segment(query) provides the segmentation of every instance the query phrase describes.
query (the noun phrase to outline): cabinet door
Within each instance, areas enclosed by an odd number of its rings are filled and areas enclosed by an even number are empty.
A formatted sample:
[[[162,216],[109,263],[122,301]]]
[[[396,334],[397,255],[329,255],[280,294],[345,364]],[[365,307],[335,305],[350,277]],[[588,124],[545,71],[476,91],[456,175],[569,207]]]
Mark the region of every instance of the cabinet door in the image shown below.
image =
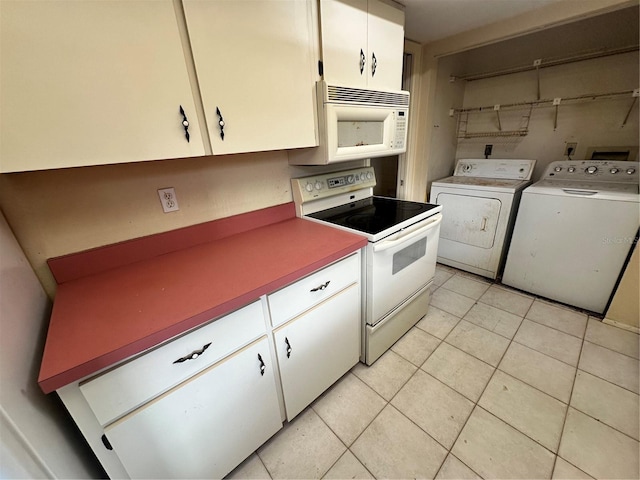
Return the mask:
[[[367,88],[367,74],[369,67],[369,56],[367,52],[367,0],[320,0],[320,12],[322,47],[322,53],[324,72],[324,78],[328,84],[362,88]],[[361,71],[361,51],[364,58],[364,64]]]
[[[402,76],[404,48],[404,12],[394,6],[375,0],[370,0],[368,4],[368,57],[367,61],[368,83],[368,88],[384,90],[400,90],[402,85]]]
[[[106,436],[131,478],[222,478],[276,432],[282,425],[267,337],[263,338],[208,369],[105,429]],[[263,376],[260,369],[263,363],[265,367]]]
[[[358,362],[360,349],[360,284],[355,284],[276,330],[274,334],[287,416],[289,420],[293,418],[352,367]]]
[[[203,155],[204,151],[172,0],[142,1],[4,1],[0,3],[1,60],[0,171],[7,172],[126,162]],[[184,108],[189,123],[190,141],[186,140],[179,106]]]
[[[188,29],[212,147],[214,154],[226,154],[313,146],[317,146],[314,106],[314,86],[317,78],[316,51],[313,34],[315,30],[310,0],[281,0],[275,1],[253,0],[231,1],[213,0],[207,1],[183,0]]]

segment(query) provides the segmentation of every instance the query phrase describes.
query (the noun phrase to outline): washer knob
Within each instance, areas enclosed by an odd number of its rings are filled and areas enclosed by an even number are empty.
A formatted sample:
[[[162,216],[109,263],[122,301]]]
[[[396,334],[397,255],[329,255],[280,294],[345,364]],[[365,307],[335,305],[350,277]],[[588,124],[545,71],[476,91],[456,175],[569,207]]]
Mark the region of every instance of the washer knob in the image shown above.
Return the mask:
[[[626,173],[630,175],[636,172],[635,168],[628,168],[626,171]]]
[[[619,169],[614,167],[615,168],[612,168],[608,171],[612,174],[615,174],[619,172]]]
[[[315,185],[315,189],[318,190],[320,190],[322,187],[322,185],[320,181],[316,181]]]
[[[590,166],[585,169],[585,172],[588,174],[595,174],[598,170],[599,169],[595,166]]]
[[[557,165],[554,169],[555,172],[559,172],[562,171],[562,167],[558,166]]]
[[[574,173],[576,169],[574,168],[576,167],[569,167],[568,170],[569,173]]]

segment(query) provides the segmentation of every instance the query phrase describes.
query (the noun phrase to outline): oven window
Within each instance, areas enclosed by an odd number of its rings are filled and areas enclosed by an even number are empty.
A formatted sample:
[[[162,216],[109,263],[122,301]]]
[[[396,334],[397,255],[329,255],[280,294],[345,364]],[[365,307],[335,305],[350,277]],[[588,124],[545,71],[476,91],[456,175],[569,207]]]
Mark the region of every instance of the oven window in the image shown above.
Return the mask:
[[[427,238],[424,238],[408,246],[394,254],[392,265],[392,274],[394,275],[413,263],[425,255],[426,251]]]
[[[338,121],[338,147],[349,147],[369,145],[378,145],[383,144],[384,121]]]

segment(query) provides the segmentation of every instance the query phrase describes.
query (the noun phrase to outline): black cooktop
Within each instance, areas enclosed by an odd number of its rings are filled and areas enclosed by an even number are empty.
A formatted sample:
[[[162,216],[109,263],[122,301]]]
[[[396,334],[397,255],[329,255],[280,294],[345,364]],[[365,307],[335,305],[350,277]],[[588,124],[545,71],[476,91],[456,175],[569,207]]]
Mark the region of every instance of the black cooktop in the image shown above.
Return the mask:
[[[380,197],[373,196],[347,204],[307,215],[317,219],[370,234],[376,234],[439,206],[432,204],[399,200],[394,198]]]

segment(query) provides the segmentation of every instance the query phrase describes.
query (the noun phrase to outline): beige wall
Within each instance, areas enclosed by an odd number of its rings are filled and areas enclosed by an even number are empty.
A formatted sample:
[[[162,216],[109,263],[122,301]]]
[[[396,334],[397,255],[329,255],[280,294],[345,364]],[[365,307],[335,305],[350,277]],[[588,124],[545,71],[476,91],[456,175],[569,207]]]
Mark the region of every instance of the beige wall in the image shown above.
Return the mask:
[[[640,255],[637,243],[629,263],[624,273],[622,280],[606,313],[605,322],[617,324],[619,326],[626,327],[640,333]]]

